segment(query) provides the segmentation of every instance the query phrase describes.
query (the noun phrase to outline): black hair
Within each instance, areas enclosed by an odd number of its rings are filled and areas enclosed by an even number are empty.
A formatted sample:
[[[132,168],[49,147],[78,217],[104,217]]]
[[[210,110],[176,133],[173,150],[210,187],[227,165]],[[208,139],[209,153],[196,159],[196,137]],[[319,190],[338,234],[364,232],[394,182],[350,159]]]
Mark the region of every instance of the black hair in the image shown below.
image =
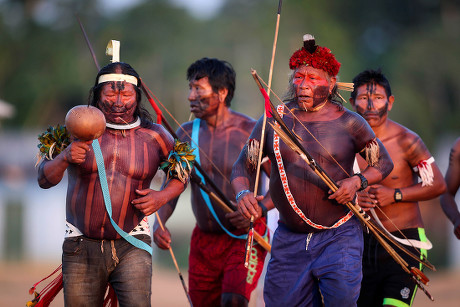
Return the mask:
[[[388,97],[392,95],[391,91],[391,87],[389,82],[383,73],[382,73],[380,68],[376,70],[371,69],[363,71],[353,78],[354,89],[350,96],[352,100],[356,99],[357,89],[361,86],[370,83],[374,83],[383,87]]]
[[[149,112],[144,108],[141,102],[142,99],[141,82],[140,78],[138,74],[129,64],[122,62],[114,62],[116,63],[111,63],[100,69],[96,77],[94,86],[90,89],[90,93],[88,99],[88,104],[93,106],[98,107],[98,103],[100,98],[102,87],[108,82],[98,83],[99,77],[106,74],[117,73],[121,68],[121,73],[127,75],[133,76],[137,78],[137,87],[133,83],[136,93],[136,98],[137,104],[136,109],[134,113],[134,117],[140,117],[141,121],[141,126],[145,127],[147,125],[153,121],[151,116]]]
[[[202,78],[207,77],[212,88],[213,92],[217,93],[221,89],[227,89],[228,91],[227,95],[225,99],[226,106],[230,106],[232,100],[234,95],[236,74],[231,64],[225,61],[214,58],[209,58],[205,57],[191,64],[187,71],[187,81],[198,80]]]

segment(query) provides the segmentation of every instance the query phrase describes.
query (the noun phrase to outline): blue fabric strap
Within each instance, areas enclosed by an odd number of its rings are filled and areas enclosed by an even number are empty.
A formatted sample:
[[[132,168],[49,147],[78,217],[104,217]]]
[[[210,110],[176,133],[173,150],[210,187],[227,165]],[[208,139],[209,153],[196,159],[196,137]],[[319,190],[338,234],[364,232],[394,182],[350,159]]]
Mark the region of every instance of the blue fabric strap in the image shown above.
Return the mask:
[[[200,152],[198,147],[199,141],[199,135],[200,121],[202,121],[198,118],[193,121],[192,134],[192,139],[191,146],[194,148],[195,160],[200,165]],[[229,231],[223,226],[214,210],[210,200],[209,195],[204,192],[204,191],[200,189],[201,194],[208,208],[219,225],[228,235],[234,238],[241,239],[247,239],[247,234],[237,236],[233,234]],[[204,178],[200,172],[195,168],[196,173],[201,180],[201,181],[205,183]]]
[[[131,244],[138,248],[142,249],[152,254],[152,247],[146,243],[130,235],[121,229],[112,218],[112,209],[110,196],[107,181],[105,170],[104,162],[102,154],[99,143],[96,138],[92,143],[93,148],[97,164],[100,183],[102,189],[104,200],[105,205],[108,215],[113,226],[119,235]]]

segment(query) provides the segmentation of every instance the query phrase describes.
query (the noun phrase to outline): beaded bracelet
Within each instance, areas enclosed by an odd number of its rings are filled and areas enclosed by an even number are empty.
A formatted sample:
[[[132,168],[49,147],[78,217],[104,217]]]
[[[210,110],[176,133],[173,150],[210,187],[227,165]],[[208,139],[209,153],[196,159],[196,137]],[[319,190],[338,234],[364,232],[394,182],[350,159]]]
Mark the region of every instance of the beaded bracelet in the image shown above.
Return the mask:
[[[246,193],[250,193],[250,191],[246,189],[247,190],[243,190],[239,192],[236,196],[236,202],[238,202],[240,197],[244,194]]]

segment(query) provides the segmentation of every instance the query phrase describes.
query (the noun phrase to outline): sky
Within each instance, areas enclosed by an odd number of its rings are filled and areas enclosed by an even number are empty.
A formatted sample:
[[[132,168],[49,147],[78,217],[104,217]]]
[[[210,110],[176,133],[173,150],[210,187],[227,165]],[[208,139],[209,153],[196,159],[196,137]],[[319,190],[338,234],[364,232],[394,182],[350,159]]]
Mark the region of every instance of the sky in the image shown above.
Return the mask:
[[[194,17],[201,18],[205,19],[214,16],[222,6],[226,0],[170,0],[171,2],[179,7],[183,7],[189,11]],[[139,4],[146,0],[99,0],[101,4],[110,12],[116,13],[121,10],[138,5]]]

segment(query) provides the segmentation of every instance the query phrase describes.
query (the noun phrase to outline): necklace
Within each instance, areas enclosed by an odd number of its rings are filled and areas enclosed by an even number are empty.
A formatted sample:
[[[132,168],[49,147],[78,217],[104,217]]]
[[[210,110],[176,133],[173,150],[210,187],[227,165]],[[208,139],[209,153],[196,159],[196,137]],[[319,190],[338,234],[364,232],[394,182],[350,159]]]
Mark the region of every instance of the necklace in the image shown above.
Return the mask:
[[[325,101],[324,102],[320,104],[315,107],[308,109],[310,108],[305,108],[306,111],[311,112],[316,112],[323,108],[326,104],[327,102],[327,100]]]
[[[126,137],[126,130],[127,130],[140,126],[141,122],[140,118],[138,116],[136,120],[136,121],[130,124],[122,124],[106,123],[106,127],[109,128],[117,130],[121,130],[121,133],[123,137]]]
[[[327,101],[328,100],[324,101],[324,102],[320,104],[315,107],[311,108],[299,108],[301,107],[295,108],[290,109],[292,110],[297,110],[309,112],[316,112],[320,110],[326,105]]]
[[[117,130],[125,130],[134,128],[139,126],[141,122],[140,118],[138,116],[136,120],[136,121],[130,124],[122,124],[106,123],[106,127]]]

